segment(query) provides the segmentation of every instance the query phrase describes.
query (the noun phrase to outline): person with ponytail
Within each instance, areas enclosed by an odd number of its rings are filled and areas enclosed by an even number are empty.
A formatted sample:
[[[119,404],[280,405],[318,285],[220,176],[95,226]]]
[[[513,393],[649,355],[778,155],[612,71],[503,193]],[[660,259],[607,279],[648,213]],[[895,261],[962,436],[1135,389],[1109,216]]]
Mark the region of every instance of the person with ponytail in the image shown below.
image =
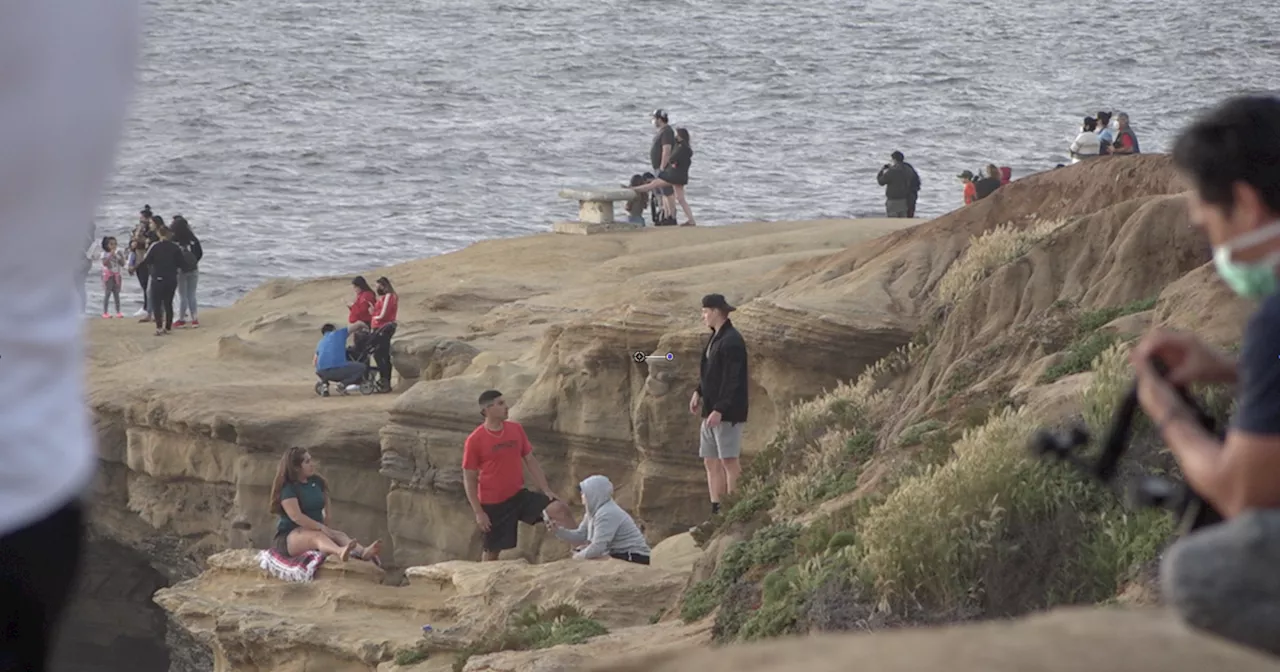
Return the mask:
[[[328,526],[333,513],[326,480],[317,474],[311,455],[305,448],[293,447],[284,452],[279,463],[270,496],[270,512],[279,517],[272,548],[284,556],[291,557],[313,550],[340,557],[345,562],[350,556],[379,564],[381,541],[375,541],[367,547],[360,545],[348,535]]]

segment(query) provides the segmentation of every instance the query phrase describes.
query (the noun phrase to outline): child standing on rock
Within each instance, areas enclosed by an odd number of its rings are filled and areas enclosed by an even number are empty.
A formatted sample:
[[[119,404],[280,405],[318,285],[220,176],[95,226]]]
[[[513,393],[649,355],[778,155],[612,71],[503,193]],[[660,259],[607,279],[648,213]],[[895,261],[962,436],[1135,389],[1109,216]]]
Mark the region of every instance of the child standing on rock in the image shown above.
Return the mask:
[[[122,285],[122,277],[126,262],[123,253],[119,250],[116,237],[107,236],[101,240],[101,251],[96,255],[101,264],[102,279],[104,294],[102,315],[104,319],[113,317],[109,310],[110,301],[114,298],[115,312],[115,318],[125,318],[120,308],[120,293]]]

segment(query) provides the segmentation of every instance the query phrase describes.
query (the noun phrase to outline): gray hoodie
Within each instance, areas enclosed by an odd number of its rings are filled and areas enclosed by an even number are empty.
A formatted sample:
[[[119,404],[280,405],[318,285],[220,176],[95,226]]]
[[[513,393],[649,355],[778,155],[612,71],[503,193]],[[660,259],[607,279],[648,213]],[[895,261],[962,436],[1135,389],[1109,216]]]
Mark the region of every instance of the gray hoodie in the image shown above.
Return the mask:
[[[651,551],[643,535],[631,516],[613,501],[613,485],[604,475],[592,475],[582,481],[580,487],[586,499],[587,512],[577,530],[555,529],[556,537],[571,543],[588,543],[588,546],[574,554],[574,559],[590,559],[608,555],[629,553],[648,556]]]

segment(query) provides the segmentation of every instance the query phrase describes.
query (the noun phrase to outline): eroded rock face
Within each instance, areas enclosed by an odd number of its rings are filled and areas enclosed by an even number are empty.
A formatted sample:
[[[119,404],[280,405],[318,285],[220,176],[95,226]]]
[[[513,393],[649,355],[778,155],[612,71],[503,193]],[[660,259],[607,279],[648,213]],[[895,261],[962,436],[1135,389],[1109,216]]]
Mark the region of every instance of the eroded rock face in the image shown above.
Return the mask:
[[[532,566],[521,560],[486,563],[459,561],[406,569],[406,585],[385,585],[383,573],[368,563],[353,561],[344,564],[331,557],[309,584],[291,584],[267,576],[259,567],[253,550],[226,551],[209,558],[208,569],[196,578],[158,591],[154,600],[213,651],[220,672],[283,670],[370,671],[388,666],[397,652],[425,642],[430,647],[427,670],[448,669],[456,652],[477,639],[505,628],[508,618],[525,606],[570,603],[612,630],[627,631],[649,623],[653,615],[670,606],[686,582],[688,571],[657,566],[645,567],[619,561],[563,561]],[[672,630],[685,643],[696,641],[697,628]],[[423,625],[432,625],[432,632],[424,636]]]

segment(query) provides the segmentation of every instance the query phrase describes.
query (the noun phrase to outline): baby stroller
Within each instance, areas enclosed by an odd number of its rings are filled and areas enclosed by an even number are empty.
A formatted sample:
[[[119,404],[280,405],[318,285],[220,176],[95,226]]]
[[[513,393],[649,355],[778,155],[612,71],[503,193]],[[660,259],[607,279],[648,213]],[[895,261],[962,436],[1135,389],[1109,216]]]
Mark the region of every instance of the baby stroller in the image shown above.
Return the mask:
[[[362,395],[369,395],[375,393],[377,386],[377,371],[370,363],[375,343],[365,332],[356,336],[353,346],[346,348],[347,361],[362,363],[365,367],[364,373],[359,383],[359,390]],[[315,391],[317,395],[326,397],[330,395],[330,382],[320,378],[315,385]],[[345,385],[337,383],[338,393],[345,397],[348,393]]]

